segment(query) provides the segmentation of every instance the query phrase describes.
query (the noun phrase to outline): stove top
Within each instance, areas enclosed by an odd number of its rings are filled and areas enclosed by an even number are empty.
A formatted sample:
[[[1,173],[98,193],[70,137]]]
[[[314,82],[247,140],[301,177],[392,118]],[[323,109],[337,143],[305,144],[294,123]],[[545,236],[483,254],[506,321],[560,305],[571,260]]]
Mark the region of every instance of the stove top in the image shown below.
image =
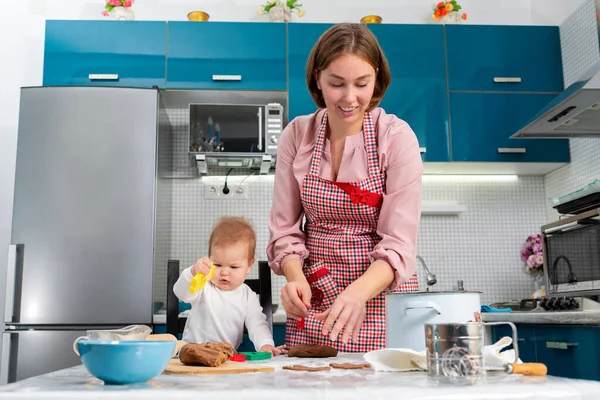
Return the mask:
[[[496,308],[511,308],[513,312],[553,312],[600,311],[600,303],[585,297],[571,297],[565,296],[563,297],[552,297],[541,299],[526,299],[518,301],[490,304],[491,307]]]

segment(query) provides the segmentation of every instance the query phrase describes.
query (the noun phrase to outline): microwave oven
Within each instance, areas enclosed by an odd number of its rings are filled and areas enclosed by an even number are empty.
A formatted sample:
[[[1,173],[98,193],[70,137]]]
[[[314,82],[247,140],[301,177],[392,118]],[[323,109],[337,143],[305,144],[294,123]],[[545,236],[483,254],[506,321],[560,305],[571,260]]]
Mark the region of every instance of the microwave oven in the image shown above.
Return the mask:
[[[566,217],[554,222],[542,226],[541,230],[544,265],[544,277],[548,296],[595,296],[600,294],[600,209],[593,209],[579,214]]]
[[[287,122],[287,96],[286,92],[270,91],[194,91],[187,94],[189,115],[188,120],[188,151],[197,164],[200,173],[207,173],[207,168],[236,168],[257,169],[264,175],[275,163],[278,144],[283,130]]]

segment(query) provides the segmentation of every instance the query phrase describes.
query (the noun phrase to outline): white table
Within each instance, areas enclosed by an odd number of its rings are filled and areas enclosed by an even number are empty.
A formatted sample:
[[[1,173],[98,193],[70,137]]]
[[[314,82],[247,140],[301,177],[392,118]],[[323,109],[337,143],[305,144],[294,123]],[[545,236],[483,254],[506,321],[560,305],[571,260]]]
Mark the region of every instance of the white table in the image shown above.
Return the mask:
[[[259,400],[340,400],[445,399],[462,400],[475,399],[479,400],[520,399],[595,400],[600,398],[600,382],[577,380],[553,377],[526,377],[495,372],[474,386],[456,386],[435,383],[423,372],[395,373],[366,370],[334,370],[323,372],[304,372],[281,370],[283,365],[300,364],[315,366],[327,365],[331,362],[362,362],[361,354],[342,354],[335,359],[303,359],[281,356],[260,363],[275,366],[275,373],[257,373],[226,375],[161,375],[144,384],[121,386],[104,386],[102,382],[90,376],[82,365],[0,387],[0,399],[55,399],[68,400],[107,399],[174,400],[178,399]]]

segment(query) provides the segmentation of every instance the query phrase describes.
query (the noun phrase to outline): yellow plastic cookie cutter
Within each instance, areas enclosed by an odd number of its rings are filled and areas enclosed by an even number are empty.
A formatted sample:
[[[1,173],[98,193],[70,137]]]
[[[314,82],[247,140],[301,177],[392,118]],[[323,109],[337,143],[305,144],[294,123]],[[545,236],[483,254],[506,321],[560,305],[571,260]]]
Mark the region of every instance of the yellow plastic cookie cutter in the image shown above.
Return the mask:
[[[203,288],[206,283],[212,278],[216,270],[216,268],[212,262],[211,263],[211,267],[207,277],[205,274],[201,273],[196,274],[193,278],[190,287],[190,292],[193,293]]]

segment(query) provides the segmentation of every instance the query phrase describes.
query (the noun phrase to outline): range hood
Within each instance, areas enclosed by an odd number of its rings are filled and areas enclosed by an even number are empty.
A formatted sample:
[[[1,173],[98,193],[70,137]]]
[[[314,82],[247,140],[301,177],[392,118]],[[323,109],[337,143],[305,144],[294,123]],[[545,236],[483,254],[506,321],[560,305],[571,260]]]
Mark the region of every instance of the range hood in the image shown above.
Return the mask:
[[[199,175],[203,176],[208,174],[210,170],[221,168],[238,168],[254,170],[258,170],[260,175],[267,175],[271,169],[275,167],[276,155],[249,153],[205,153],[201,154],[197,153],[193,155],[193,162],[198,170]]]
[[[600,137],[600,67],[599,28],[600,21],[596,18],[596,5],[594,0],[586,0],[560,27],[562,61],[564,72],[564,78],[566,89],[561,93],[534,116],[527,125],[511,136],[511,138],[567,138]]]

